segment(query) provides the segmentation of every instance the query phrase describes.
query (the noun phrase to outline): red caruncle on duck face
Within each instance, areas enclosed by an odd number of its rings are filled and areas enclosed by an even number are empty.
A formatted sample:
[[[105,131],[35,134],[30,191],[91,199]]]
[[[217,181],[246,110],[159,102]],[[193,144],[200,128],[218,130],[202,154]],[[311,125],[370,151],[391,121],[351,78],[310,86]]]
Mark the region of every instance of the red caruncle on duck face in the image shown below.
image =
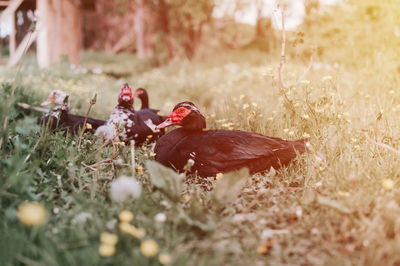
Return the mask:
[[[130,87],[126,85],[125,84],[123,88],[122,88],[119,96],[120,100],[125,101],[123,102],[128,102],[133,100],[133,96],[131,87]]]
[[[171,121],[175,123],[175,125],[179,125],[183,118],[187,116],[191,111],[191,110],[184,107],[179,107],[169,115],[167,117],[171,119]]]
[[[180,125],[182,120],[188,115],[190,114],[191,110],[185,107],[179,107],[170,114],[167,116],[167,120],[157,126],[158,129],[161,129],[169,126],[176,125]]]

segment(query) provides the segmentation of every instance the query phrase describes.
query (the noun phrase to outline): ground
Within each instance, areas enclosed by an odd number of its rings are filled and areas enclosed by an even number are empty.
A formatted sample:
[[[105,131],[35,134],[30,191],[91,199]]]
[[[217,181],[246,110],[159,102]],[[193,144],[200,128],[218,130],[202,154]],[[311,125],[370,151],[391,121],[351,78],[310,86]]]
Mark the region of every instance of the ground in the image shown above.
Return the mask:
[[[400,263],[400,205],[398,178],[400,171],[398,160],[400,103],[397,78],[375,68],[351,68],[339,63],[316,62],[302,81],[296,82],[308,65],[289,58],[284,67],[283,76],[290,88],[282,93],[278,76],[278,58],[259,51],[247,50],[229,52],[192,61],[176,62],[156,69],[130,55],[112,56],[89,52],[84,54],[82,65],[74,68],[65,63],[48,70],[38,70],[28,57],[20,69],[4,69],[0,72],[1,90],[1,120],[8,120],[3,143],[1,168],[0,255],[3,265],[159,265],[158,257],[145,257],[139,246],[147,239],[155,239],[160,251],[171,255],[173,265],[323,265],[390,265]],[[92,94],[97,93],[97,101],[91,113],[91,117],[106,119],[116,104],[119,90],[126,81],[134,88],[143,87],[149,91],[151,107],[167,114],[177,102],[189,100],[197,104],[206,116],[208,128],[239,129],[287,139],[310,138],[310,151],[297,158],[289,167],[251,176],[243,172],[206,179],[187,175],[176,185],[177,175],[147,161],[152,161],[152,144],[135,149],[135,175],[143,187],[140,197],[123,203],[112,201],[110,194],[110,182],[122,175],[132,176],[130,147],[117,144],[115,153],[119,155],[110,163],[97,163],[112,156],[112,146],[97,152],[103,142],[86,133],[81,149],[77,147],[79,137],[64,136],[61,132],[46,135],[37,124],[39,114],[16,107],[15,102],[23,101],[37,106],[53,88],[70,93],[71,113],[85,114]],[[25,226],[17,216],[18,207],[24,200],[40,202],[48,212],[48,221],[37,227]],[[118,217],[122,210],[132,211],[135,216],[131,224],[146,230],[146,237],[138,239],[120,231]],[[99,254],[100,236],[104,232],[114,233],[119,237],[114,256],[104,257]],[[91,171],[84,164],[91,165],[100,171]]]

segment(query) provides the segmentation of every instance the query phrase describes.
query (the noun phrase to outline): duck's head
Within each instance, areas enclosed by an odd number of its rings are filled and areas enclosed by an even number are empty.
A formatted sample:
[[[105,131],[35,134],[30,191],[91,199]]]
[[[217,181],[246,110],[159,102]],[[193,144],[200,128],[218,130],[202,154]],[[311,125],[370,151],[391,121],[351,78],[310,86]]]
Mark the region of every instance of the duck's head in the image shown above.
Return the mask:
[[[139,89],[136,89],[134,96],[138,98],[141,98],[146,96],[147,94],[146,90],[142,88],[137,88]]]
[[[125,105],[130,106],[132,105],[134,100],[133,96],[132,89],[126,82],[121,89],[121,91],[118,98],[118,103],[121,105]]]
[[[149,108],[149,102],[148,95],[146,90],[142,88],[137,88],[135,92],[135,97],[139,98],[141,100],[142,104],[141,110],[142,109]]]
[[[60,90],[53,90],[51,92],[46,100],[40,104],[43,106],[46,106],[52,104],[54,104],[58,106],[65,105],[65,101],[68,101],[68,98],[66,93]]]
[[[173,110],[171,114],[168,115],[166,120],[162,123],[157,126],[158,130],[166,127],[175,125],[179,125],[188,130],[195,131],[200,131],[206,127],[206,122],[205,118],[201,113],[198,107],[191,102],[182,102],[176,105]]]

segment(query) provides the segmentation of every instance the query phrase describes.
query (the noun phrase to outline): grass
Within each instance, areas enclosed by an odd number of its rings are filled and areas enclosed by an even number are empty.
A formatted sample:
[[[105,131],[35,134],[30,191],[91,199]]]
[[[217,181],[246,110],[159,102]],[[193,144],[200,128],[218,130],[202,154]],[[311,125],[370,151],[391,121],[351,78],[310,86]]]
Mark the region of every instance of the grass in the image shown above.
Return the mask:
[[[124,56],[116,58],[87,53],[80,68],[71,69],[66,63],[50,70],[38,70],[31,64],[25,64],[21,69],[22,76],[14,98],[9,97],[15,71],[6,69],[1,72],[1,119],[10,114],[10,122],[6,132],[7,140],[1,152],[0,215],[0,256],[4,265],[159,265],[157,258],[145,258],[140,251],[141,241],[119,231],[118,223],[113,227],[121,211],[127,209],[135,213],[134,226],[146,229],[147,237],[156,240],[161,250],[172,255],[174,265],[274,265],[285,264],[308,265],[391,265],[400,263],[399,247],[400,237],[399,159],[397,154],[370,143],[365,135],[399,150],[399,82],[382,69],[372,75],[365,75],[369,70],[351,68],[343,64],[336,67],[323,63],[321,68],[311,70],[304,81],[287,91],[290,102],[286,102],[280,92],[277,70],[278,58],[257,51],[248,50],[228,53],[190,62],[178,62],[155,69],[131,57],[124,62]],[[95,165],[98,160],[112,157],[112,147],[106,147],[97,156],[87,157],[103,144],[93,136],[85,135],[82,150],[77,149],[78,137],[65,136],[60,132],[44,136],[35,150],[31,150],[42,134],[37,122],[38,114],[7,105],[10,100],[38,105],[52,89],[62,89],[70,94],[72,113],[85,114],[93,93],[98,93],[98,100],[90,116],[105,119],[114,107],[120,87],[126,81],[134,87],[143,87],[149,90],[151,106],[167,114],[178,101],[189,100],[195,102],[207,116],[208,128],[239,129],[287,139],[310,137],[312,151],[298,158],[288,168],[247,177],[244,173],[227,175],[218,180],[188,176],[178,186],[158,185],[154,172],[161,171],[164,180],[174,180],[174,174],[164,169],[148,167],[146,161],[151,160],[152,144],[136,149],[136,175],[143,187],[141,198],[123,203],[112,202],[109,192],[110,181],[122,175],[131,175],[129,147],[117,146],[118,157],[111,164],[103,164],[99,173],[92,173],[80,163]],[[41,202],[50,213],[47,224],[35,228],[25,227],[16,216],[18,205],[25,200]],[[105,231],[112,232],[120,236],[115,255],[109,258],[101,257],[98,252],[100,234]],[[283,72],[287,83],[295,82],[307,66],[290,59]],[[157,213],[165,213],[166,222],[153,221]],[[381,185],[386,178],[394,181],[393,188]],[[234,184],[244,177],[244,187],[236,190]],[[33,153],[27,163],[23,163],[28,153]],[[213,187],[222,197],[213,196]]]

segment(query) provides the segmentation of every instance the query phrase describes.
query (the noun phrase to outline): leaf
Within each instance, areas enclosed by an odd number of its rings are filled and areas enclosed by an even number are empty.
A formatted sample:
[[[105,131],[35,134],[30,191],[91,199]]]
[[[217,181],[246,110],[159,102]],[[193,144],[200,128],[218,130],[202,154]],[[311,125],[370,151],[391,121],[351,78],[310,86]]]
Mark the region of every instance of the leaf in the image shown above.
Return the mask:
[[[218,209],[225,207],[235,201],[242,189],[245,184],[246,180],[249,175],[249,170],[246,168],[242,168],[241,170],[228,173],[223,175],[223,177],[218,180],[214,189],[211,195],[211,197],[214,206]]]
[[[180,221],[185,223],[190,226],[195,227],[203,231],[204,232],[209,232],[214,230],[216,225],[215,226],[215,222],[211,216],[205,213],[202,220],[205,220],[203,221],[197,220],[192,217],[181,208],[177,208],[177,216]]]
[[[176,172],[171,169],[166,167],[155,161],[148,160],[146,162],[146,166],[150,173],[151,183],[156,187],[171,200],[175,202],[179,202],[180,198],[182,184],[181,183],[181,178]]]

